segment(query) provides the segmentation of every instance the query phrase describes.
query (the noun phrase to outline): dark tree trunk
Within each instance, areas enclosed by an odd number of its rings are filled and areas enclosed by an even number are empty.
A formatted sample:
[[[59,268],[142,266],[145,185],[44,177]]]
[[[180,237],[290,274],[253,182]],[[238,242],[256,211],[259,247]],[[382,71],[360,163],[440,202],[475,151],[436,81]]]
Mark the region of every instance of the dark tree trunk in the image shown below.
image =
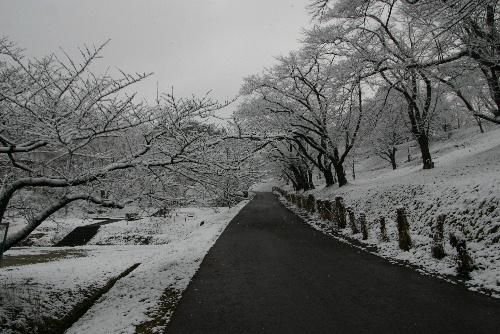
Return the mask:
[[[307,175],[308,173],[308,190],[316,189],[315,188],[313,181],[313,174],[311,170],[308,170]]]
[[[328,168],[324,170],[323,169],[323,174],[325,178],[326,184],[327,187],[331,186],[335,184],[335,181],[333,173],[331,169],[332,168]]]
[[[390,160],[393,170],[397,170],[396,155],[397,150],[394,146],[390,151],[389,149]]]
[[[427,112],[424,112],[422,116],[417,106],[416,100],[415,96],[417,95],[417,88],[415,78],[413,78],[413,94],[412,98],[407,98],[408,106],[408,114],[411,124],[411,131],[414,136],[417,140],[421,153],[423,164],[423,169],[432,169],[434,166],[431,156],[429,148],[429,143],[428,134],[425,129],[425,121],[427,116]],[[430,84],[427,86],[428,90],[428,94],[427,95],[429,101],[430,99]]]
[[[347,184],[347,181],[344,168],[342,164],[340,163],[334,165],[335,171],[337,176],[338,184],[339,182],[339,187],[341,187]]]
[[[297,191],[304,190],[308,190],[308,185],[307,178],[303,177],[305,176],[301,169],[292,165],[289,167],[293,174],[293,180],[292,181],[294,185],[294,189]]]
[[[309,190],[309,184],[306,178],[304,178],[304,175],[300,175],[298,181],[300,190],[304,190],[305,191]]]
[[[420,133],[417,138],[417,139],[421,153],[423,165],[423,169],[430,169],[434,168],[434,163],[433,163],[429,147],[429,142],[428,137],[426,134]]]

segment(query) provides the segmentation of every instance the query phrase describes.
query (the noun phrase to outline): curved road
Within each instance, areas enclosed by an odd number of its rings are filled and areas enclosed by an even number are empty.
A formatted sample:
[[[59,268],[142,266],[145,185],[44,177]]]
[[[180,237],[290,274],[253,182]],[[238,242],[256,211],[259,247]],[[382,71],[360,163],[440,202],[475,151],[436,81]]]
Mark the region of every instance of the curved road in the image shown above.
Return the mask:
[[[391,264],[380,258],[358,250],[315,231],[290,212],[270,193],[258,193],[254,199],[235,217],[206,256],[178,306],[167,329],[169,334],[206,333],[500,333],[500,301],[470,292],[461,287],[436,279],[423,276],[409,269]]]

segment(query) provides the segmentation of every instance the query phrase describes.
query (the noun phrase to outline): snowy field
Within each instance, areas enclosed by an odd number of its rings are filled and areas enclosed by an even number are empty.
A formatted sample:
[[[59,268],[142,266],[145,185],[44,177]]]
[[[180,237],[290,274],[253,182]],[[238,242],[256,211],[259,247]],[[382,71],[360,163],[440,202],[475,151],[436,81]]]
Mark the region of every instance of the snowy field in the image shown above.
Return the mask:
[[[41,324],[56,324],[97,290],[135,264],[141,264],[128,275],[122,278],[89,309],[66,333],[135,333],[137,327],[154,319],[167,291],[173,298],[170,303],[176,302],[198,268],[203,258],[230,221],[248,201],[244,201],[232,208],[203,208],[181,209],[167,218],[146,218],[129,222],[124,221],[102,226],[89,245],[71,248],[26,247],[10,249],[5,255],[6,265],[0,269],[0,330],[2,334],[36,332]],[[161,330],[168,321],[170,314],[166,314],[151,331]],[[149,245],[142,245],[144,240],[148,240]]]
[[[83,206],[70,206],[67,211],[61,210],[50,217],[34,230],[26,239],[22,241],[20,246],[34,246],[41,247],[52,246],[62,239],[70,232],[77,227],[102,222],[109,218],[114,219],[123,219],[127,213],[137,213],[140,217],[145,216],[149,216],[156,210],[148,209],[141,209],[133,205],[129,205],[123,209],[112,209],[96,208],[91,205],[85,205]],[[12,234],[21,229],[26,225],[26,219],[21,217],[13,217],[7,216],[4,221],[9,223],[9,234]],[[151,225],[158,225],[156,220],[147,219],[130,226],[131,229],[138,228],[143,233],[151,232]],[[178,209],[171,213],[175,216],[180,216],[190,212],[182,209]],[[94,242],[106,242],[103,240],[99,241],[95,240]],[[119,232],[124,232],[120,227]]]
[[[496,129],[483,134],[457,133],[450,139],[435,143],[431,148],[436,166],[433,170],[422,170],[418,159],[408,163],[402,163],[400,168],[394,171],[385,164],[372,157],[358,162],[356,180],[341,188],[317,186],[317,190],[309,191],[318,199],[333,199],[337,196],[343,196],[346,205],[353,208],[357,216],[362,212],[366,213],[369,226],[369,237],[367,241],[361,240],[361,234],[352,236],[349,228],[339,232],[362,242],[378,246],[378,255],[393,259],[402,260],[418,266],[431,273],[445,275],[456,275],[455,251],[448,243],[449,233],[462,233],[467,241],[467,246],[476,267],[466,285],[472,290],[484,290],[493,296],[500,297],[500,130]],[[445,224],[446,250],[447,256],[440,261],[431,257],[431,227],[440,213],[448,214]],[[406,209],[410,224],[411,235],[414,245],[409,252],[400,251],[397,242],[396,208],[401,206]],[[390,241],[381,243],[377,221],[382,216],[386,218],[386,223]],[[309,223],[319,229],[328,230],[328,226],[321,223],[317,217],[310,217]],[[400,162],[405,158],[406,150],[400,147]],[[468,132],[478,131],[469,128]]]
[[[63,238],[76,227],[86,225],[97,223],[103,221],[89,215],[77,214],[73,213],[67,216],[59,215],[48,219],[38,227],[25,239],[21,242],[21,246],[38,246],[36,247],[52,246]],[[26,220],[22,218],[7,217],[5,222],[9,222],[9,234],[12,234],[21,229],[26,225]]]

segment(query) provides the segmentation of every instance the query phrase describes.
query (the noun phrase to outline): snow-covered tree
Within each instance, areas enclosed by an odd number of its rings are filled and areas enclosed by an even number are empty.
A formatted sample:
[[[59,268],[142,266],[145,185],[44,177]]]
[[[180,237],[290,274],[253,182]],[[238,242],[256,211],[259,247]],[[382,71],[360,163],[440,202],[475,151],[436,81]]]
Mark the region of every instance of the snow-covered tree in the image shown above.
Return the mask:
[[[95,48],[83,48],[79,61],[68,56],[64,60],[53,54],[41,59],[26,59],[13,43],[3,38],[0,42],[0,161],[1,165],[0,222],[8,213],[23,211],[28,220],[24,228],[8,236],[6,249],[27,236],[47,218],[70,203],[82,200],[109,207],[119,207],[122,199],[133,195],[130,190],[121,192],[143,175],[154,178],[171,174],[181,176],[198,182],[203,179],[203,174],[213,170],[219,163],[210,157],[211,150],[223,140],[212,132],[209,127],[195,129],[194,125],[225,105],[212,100],[209,96],[176,99],[172,93],[164,95],[157,105],[150,106],[136,99],[135,94],[129,93],[132,85],[146,78],[148,74],[128,74],[121,72],[121,77],[115,78],[107,73],[95,73],[90,66],[100,58],[100,53],[105,44]]]
[[[410,134],[404,120],[404,114],[399,110],[394,110],[394,108],[401,108],[401,105],[394,105],[388,104],[384,109],[379,118],[370,137],[372,139],[371,143],[374,153],[380,158],[388,162],[394,170],[397,168],[396,154],[399,146],[406,141]]]
[[[328,1],[318,1],[313,4],[324,23],[310,31],[308,41],[317,47],[322,46],[332,52],[350,60],[364,64],[364,77],[381,86],[388,86],[399,93],[401,99],[405,101],[407,114],[411,127],[411,131],[419,145],[424,169],[433,168],[433,163],[429,148],[429,140],[432,116],[438,97],[438,83],[432,80],[431,66],[452,61],[458,58],[453,49],[445,54],[430,46],[438,42],[443,44],[451,43],[446,36],[438,39],[433,33],[431,26],[425,23],[426,18],[409,15],[413,7],[403,1],[352,1],[341,0],[332,3]]]
[[[498,46],[500,42],[499,22],[500,14],[497,0],[478,0],[474,1],[464,0],[438,1],[422,0],[406,0],[411,9],[408,13],[414,17],[426,17],[422,21],[431,28],[435,36],[444,36],[436,39],[433,47],[440,52],[435,54],[455,54],[455,60],[448,64],[462,71],[468,71],[471,67],[481,79],[470,83],[483,86],[485,100],[487,108],[473,111],[475,116],[495,123],[500,124],[500,69],[498,65],[500,58],[500,50]],[[459,96],[459,97],[469,110],[471,106]],[[467,92],[454,83],[455,88],[463,92]],[[448,43],[441,43],[443,38],[448,39]],[[439,57],[435,62],[440,62]],[[440,67],[435,69],[439,71]]]
[[[313,181],[313,165],[292,143],[285,141],[281,141],[272,143],[266,153],[269,158],[277,167],[277,175],[292,183],[294,190],[299,191],[307,191],[315,188]]]
[[[265,71],[264,75],[256,75],[246,78],[241,93],[254,99],[254,112],[261,112],[263,117],[271,117],[275,114],[284,125],[276,130],[276,138],[289,142],[318,169],[323,173],[327,187],[335,183],[332,166],[340,186],[346,185],[347,181],[343,165],[356,140],[363,116],[362,99],[362,88],[356,66],[345,62],[338,63],[334,58],[318,49],[305,49],[286,57],[281,57],[277,65]]]

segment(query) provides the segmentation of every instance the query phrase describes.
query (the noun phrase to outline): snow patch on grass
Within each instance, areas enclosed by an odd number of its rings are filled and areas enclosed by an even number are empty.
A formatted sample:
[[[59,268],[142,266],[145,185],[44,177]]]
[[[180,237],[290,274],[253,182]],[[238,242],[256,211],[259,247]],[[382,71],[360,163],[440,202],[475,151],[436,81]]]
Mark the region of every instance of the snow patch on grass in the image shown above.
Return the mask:
[[[92,245],[70,248],[13,248],[4,255],[11,260],[22,257],[24,262],[29,261],[30,256],[38,258],[32,264],[16,265],[0,268],[0,333],[8,334],[33,332],[35,328],[52,319],[61,319],[88,296],[135,263],[142,263],[127,276],[117,281],[111,290],[105,294],[67,333],[134,333],[137,326],[152,319],[152,315],[159,309],[162,295],[167,288],[182,292],[198,268],[203,258],[230,221],[248,201],[244,201],[232,208],[197,208],[180,210],[175,222],[169,218],[147,218],[128,223],[124,221],[103,226],[92,242],[96,244],[104,240],[109,241],[113,232],[123,237],[114,240],[121,245],[102,246]],[[152,236],[152,245],[124,245],[123,240],[130,240],[129,236],[134,234]],[[51,252],[58,252],[58,260],[37,264],[40,256],[51,256]],[[68,249],[68,257],[60,258],[61,253]],[[76,251],[80,253],[75,259],[70,255]]]
[[[349,229],[335,231],[339,234],[367,245],[376,246],[378,255],[391,259],[408,262],[429,272],[441,275],[456,275],[455,250],[448,243],[449,233],[462,233],[467,241],[467,247],[476,267],[471,276],[465,283],[470,289],[487,291],[495,297],[500,297],[500,128],[484,134],[470,135],[434,144],[432,149],[437,167],[431,170],[422,170],[420,166],[409,163],[394,171],[389,169],[379,170],[370,169],[371,162],[361,161],[356,180],[342,188],[332,187],[313,190],[303,195],[314,194],[316,199],[331,200],[338,196],[344,197],[345,206],[350,206],[358,218],[360,212],[365,212],[368,221],[369,235],[368,240],[361,240],[361,235],[352,235]],[[439,214],[447,214],[444,229],[447,256],[440,261],[431,257],[431,228]],[[413,247],[408,252],[400,251],[397,241],[396,207],[404,207],[408,216]],[[378,222],[379,217],[385,217],[390,242],[380,242]],[[333,227],[321,221],[315,215],[310,223],[326,232]]]
[[[186,222],[186,231],[174,230],[172,232],[183,238],[172,239],[167,245],[159,246],[159,252],[153,256],[148,257],[133,273],[117,282],[115,286],[66,333],[135,333],[136,327],[145,322],[153,320],[151,316],[159,307],[162,295],[166,289],[173,289],[180,292],[184,290],[199,267],[205,255],[230,221],[246,203],[245,201],[230,209],[225,208],[216,213],[203,216],[204,225],[195,229],[190,229],[195,224]]]
[[[47,247],[53,245],[64,238],[70,232],[77,227],[97,223],[103,220],[101,220],[88,217],[77,217],[67,216],[69,217],[61,216],[49,219],[36,228],[27,238],[22,241],[20,245],[25,246]],[[27,223],[26,219],[18,217],[8,217],[4,220],[9,223],[9,235],[21,230]]]

